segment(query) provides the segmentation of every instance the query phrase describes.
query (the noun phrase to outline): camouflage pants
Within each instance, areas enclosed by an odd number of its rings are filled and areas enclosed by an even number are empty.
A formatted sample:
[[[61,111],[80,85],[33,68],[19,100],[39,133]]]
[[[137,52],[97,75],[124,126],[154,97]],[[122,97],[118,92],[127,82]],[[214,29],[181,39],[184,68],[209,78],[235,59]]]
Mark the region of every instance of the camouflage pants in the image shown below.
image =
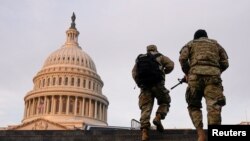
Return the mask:
[[[141,92],[139,96],[139,105],[141,112],[141,119],[140,117],[141,128],[145,128],[149,129],[150,127],[150,115],[151,115],[154,104],[154,99],[156,99],[159,106],[156,112],[157,115],[158,113],[161,115],[161,119],[165,119],[165,117],[167,114],[169,110],[171,99],[169,95],[169,91],[165,88],[164,83],[160,83],[155,86],[151,88],[145,88],[141,89]]]
[[[206,102],[207,108],[207,117],[208,125],[220,125],[221,123],[221,108],[226,104],[226,100],[224,95],[223,94],[223,90],[222,81],[220,77],[221,76],[209,76],[193,75],[189,75],[188,78],[188,87],[186,93],[186,100],[188,104],[188,108],[189,114],[194,126],[197,128],[203,128],[202,113],[201,109],[202,107],[202,97],[204,97]]]

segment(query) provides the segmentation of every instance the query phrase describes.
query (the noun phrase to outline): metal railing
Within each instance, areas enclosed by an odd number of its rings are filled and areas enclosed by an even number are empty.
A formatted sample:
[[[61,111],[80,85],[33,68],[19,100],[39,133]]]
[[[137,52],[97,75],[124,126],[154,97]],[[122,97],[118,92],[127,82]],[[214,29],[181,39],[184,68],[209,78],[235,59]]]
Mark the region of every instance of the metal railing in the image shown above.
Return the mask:
[[[141,126],[140,122],[135,119],[131,119],[131,130],[139,130]]]

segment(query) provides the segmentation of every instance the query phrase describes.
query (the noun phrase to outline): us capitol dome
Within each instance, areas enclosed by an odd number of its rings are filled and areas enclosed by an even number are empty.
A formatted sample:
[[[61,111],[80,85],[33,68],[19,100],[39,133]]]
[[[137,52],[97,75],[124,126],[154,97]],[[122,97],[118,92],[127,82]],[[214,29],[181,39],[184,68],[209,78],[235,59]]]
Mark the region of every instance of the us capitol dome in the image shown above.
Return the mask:
[[[12,129],[21,130],[64,130],[82,128],[86,125],[90,125],[107,126],[107,111],[109,103],[107,97],[102,92],[103,82],[97,72],[94,62],[88,54],[82,50],[78,43],[78,37],[79,33],[76,28],[75,23],[75,16],[74,12],[71,18],[72,22],[70,27],[66,32],[66,41],[64,45],[56,51],[52,52],[46,60],[41,70],[34,76],[33,80],[34,86],[32,90],[28,92],[24,98],[25,103],[24,116],[21,124]]]

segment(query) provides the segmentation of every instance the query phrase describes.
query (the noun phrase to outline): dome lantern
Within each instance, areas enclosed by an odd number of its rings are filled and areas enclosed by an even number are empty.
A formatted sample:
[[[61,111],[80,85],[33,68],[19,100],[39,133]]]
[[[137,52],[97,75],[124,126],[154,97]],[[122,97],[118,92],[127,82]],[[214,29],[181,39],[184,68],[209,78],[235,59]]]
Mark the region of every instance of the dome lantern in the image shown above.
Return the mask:
[[[79,47],[78,44],[78,37],[79,33],[76,28],[75,25],[76,25],[75,22],[76,17],[73,11],[73,15],[71,16],[72,24],[71,22],[71,27],[66,31],[67,39],[65,43],[65,46],[68,47]]]

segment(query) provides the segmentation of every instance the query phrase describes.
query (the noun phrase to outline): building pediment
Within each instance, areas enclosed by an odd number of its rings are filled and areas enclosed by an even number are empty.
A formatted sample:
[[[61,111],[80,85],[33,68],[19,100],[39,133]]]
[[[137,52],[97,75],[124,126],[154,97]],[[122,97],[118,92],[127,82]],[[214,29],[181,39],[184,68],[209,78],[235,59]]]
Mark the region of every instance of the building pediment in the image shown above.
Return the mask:
[[[20,125],[10,128],[9,130],[69,130],[68,128],[64,126],[59,124],[42,118],[38,118],[38,119],[33,120],[29,122],[24,123]]]

